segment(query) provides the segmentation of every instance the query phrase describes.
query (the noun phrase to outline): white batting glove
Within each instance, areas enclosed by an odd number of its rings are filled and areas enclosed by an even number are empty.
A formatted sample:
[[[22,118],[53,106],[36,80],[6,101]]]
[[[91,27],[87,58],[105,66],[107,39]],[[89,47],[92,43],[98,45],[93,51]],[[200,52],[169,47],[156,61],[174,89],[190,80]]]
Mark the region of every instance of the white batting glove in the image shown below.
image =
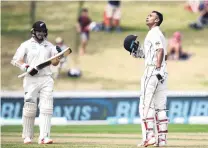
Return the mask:
[[[25,72],[27,72],[27,70],[29,66],[29,65],[25,63],[21,65],[20,69]]]
[[[139,42],[137,41],[138,42],[134,42],[133,46],[132,53],[131,53],[134,58],[144,58],[144,54],[143,50],[140,46]]]
[[[142,49],[138,49],[138,50],[132,53],[132,56],[135,58],[144,58],[144,54]]]
[[[29,66],[28,64],[24,63],[23,65],[22,63],[21,70],[27,72],[32,76],[36,75],[38,72],[39,71],[35,68]]]

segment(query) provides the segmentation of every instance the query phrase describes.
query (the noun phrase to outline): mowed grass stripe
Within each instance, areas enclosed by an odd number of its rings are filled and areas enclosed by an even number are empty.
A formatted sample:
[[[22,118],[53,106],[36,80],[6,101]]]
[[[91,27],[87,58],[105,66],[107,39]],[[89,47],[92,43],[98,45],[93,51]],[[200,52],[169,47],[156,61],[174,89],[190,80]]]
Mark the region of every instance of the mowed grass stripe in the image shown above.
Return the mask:
[[[119,137],[119,134],[118,137],[101,137],[94,135],[96,136],[83,136],[85,135],[81,136],[82,135],[78,136],[69,136],[55,135],[50,136],[53,138],[61,138],[70,139],[74,138],[81,139],[88,139],[92,138],[99,139],[112,139],[110,138],[117,139],[122,139],[120,140],[127,139],[141,139],[141,136],[135,137]],[[194,140],[198,141],[199,140],[203,141],[206,140],[208,141],[208,138],[204,138],[204,137],[200,139],[198,138],[172,138],[168,136],[169,138],[167,139],[172,140]],[[10,138],[14,138],[14,136],[12,137],[9,135],[2,135],[2,139],[7,139],[8,137]]]
[[[141,132],[141,128],[140,125],[135,125],[129,124],[131,125],[81,125],[75,126],[77,125],[61,126],[52,126],[51,132],[54,133],[115,133],[132,134],[136,134]],[[172,133],[176,132],[177,133],[185,132],[186,133],[193,133],[195,132],[200,133],[198,132],[208,133],[208,125],[198,125],[180,124],[170,124],[168,128],[169,132]],[[2,126],[1,131],[3,132],[1,133],[8,132],[21,132],[22,130],[22,126]],[[35,126],[35,132],[39,132],[39,127],[37,126]]]
[[[113,148],[135,148],[135,146],[129,145],[120,145],[104,144],[100,145],[102,144],[86,143],[69,143],[67,144],[58,144],[48,145],[47,144],[47,148],[58,148],[56,147],[63,148],[110,148],[108,147]],[[32,148],[46,147],[46,146],[42,146],[35,144],[31,144],[30,146],[22,144],[2,144],[2,148],[29,148],[27,147]]]
[[[59,147],[63,145],[65,147],[72,147],[73,145],[72,143],[80,144],[81,147],[87,145],[91,144],[91,148],[92,147],[96,146],[103,147],[103,145],[113,147],[123,147],[128,146],[126,147],[134,146],[134,147],[139,143],[141,139],[127,139],[123,140],[110,138],[111,139],[98,139],[94,138],[88,139],[75,139],[77,138],[71,139],[59,138],[55,138],[54,140],[55,144],[53,145],[52,146]],[[171,140],[171,138],[168,142],[168,147],[171,148],[179,147],[190,148],[194,147],[197,148],[204,148],[208,147],[207,142],[208,141],[187,141]],[[7,141],[3,140],[2,143],[4,144],[21,143],[22,141],[22,140],[15,138],[14,138],[13,142],[12,140],[8,138]],[[32,147],[38,145],[37,143],[37,139],[35,139],[34,142],[36,145],[32,145]],[[47,145],[47,147],[52,147],[50,146],[52,145]]]
[[[127,134],[118,134],[112,133],[114,134],[108,133],[53,133],[55,132],[51,133],[52,137],[54,135],[59,135],[61,134],[63,136],[86,136],[91,137],[89,136],[93,136],[97,135],[95,136],[106,137],[117,137],[119,135],[119,137],[136,137],[140,136],[140,132],[136,134],[130,134],[132,133]],[[170,133],[169,131],[170,136],[174,137],[175,136],[179,137],[183,136],[187,137],[202,136],[207,137],[208,139],[208,133],[197,132],[193,133],[183,133],[185,132],[177,133]],[[21,135],[21,131],[20,133],[18,132],[19,133],[13,132],[6,132],[2,133],[3,137],[5,135],[10,136]],[[39,133],[37,132],[36,131],[35,136],[38,136]]]
[[[67,138],[74,138],[78,137],[79,138],[104,138],[127,139],[141,139],[141,133],[135,134],[96,134],[98,133],[92,134],[74,134],[66,133],[68,134],[58,133],[53,133],[52,132],[51,137],[56,138],[60,137]],[[208,133],[168,133],[168,139],[175,139],[194,140],[204,140],[208,141]],[[21,133],[2,133],[2,138],[13,137],[21,137]],[[35,135],[33,136],[38,137],[39,135],[39,133],[35,133]]]

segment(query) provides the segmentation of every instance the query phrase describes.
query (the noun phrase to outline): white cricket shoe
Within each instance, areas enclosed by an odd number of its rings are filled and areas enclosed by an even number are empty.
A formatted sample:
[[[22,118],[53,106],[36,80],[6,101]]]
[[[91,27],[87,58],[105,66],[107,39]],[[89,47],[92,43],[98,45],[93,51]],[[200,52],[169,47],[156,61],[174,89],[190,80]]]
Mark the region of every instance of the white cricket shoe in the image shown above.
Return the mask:
[[[152,137],[146,140],[145,139],[144,146],[145,147],[150,146],[155,144],[156,142],[155,136],[152,136]]]
[[[31,144],[32,142],[31,138],[27,137],[24,139],[24,144]]]
[[[160,142],[159,143],[155,143],[154,146],[155,147],[159,147],[166,146],[166,141],[162,139],[158,141]]]
[[[144,145],[144,141],[143,141],[136,146],[138,147],[143,147]]]
[[[38,143],[41,144],[52,144],[53,142],[53,140],[47,137],[41,139],[39,139]]]

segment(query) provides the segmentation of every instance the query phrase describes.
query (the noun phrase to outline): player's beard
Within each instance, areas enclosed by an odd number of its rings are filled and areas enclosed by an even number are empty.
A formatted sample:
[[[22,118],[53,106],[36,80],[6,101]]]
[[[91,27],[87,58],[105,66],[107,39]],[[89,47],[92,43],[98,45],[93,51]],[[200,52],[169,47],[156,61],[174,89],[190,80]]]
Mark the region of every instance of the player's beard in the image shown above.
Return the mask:
[[[45,38],[45,33],[43,32],[36,32],[35,35],[35,37],[38,42],[42,42]]]

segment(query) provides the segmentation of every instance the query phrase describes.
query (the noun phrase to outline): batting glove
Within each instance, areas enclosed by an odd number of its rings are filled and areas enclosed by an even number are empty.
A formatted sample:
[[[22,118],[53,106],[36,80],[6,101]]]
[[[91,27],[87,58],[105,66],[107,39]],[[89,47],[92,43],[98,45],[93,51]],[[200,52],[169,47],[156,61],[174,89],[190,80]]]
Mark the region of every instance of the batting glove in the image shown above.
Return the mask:
[[[135,41],[132,47],[132,53],[131,53],[134,58],[144,58],[144,53],[142,49],[140,48],[138,40],[136,43]]]
[[[26,72],[29,66],[29,65],[25,63],[21,65],[20,69],[25,72]]]
[[[165,79],[164,78],[164,74],[162,73],[160,68],[156,68],[155,72],[156,76],[161,83],[163,83]]]
[[[141,50],[138,50],[132,53],[132,56],[135,58],[144,58],[144,55],[143,50],[139,49]]]
[[[35,68],[29,66],[29,65],[25,63],[23,64],[22,65],[20,69],[25,72],[27,72],[32,76],[33,76],[38,73],[38,70]]]
[[[25,71],[27,72],[32,76],[36,75],[38,72],[39,71],[35,68],[31,67],[30,66],[26,64],[25,67]],[[23,63],[23,65],[24,65],[24,64]]]
[[[38,70],[37,69],[32,67],[28,67],[27,70],[28,73],[32,76],[36,75],[38,72]]]
[[[58,52],[59,53],[63,50],[58,46],[56,46],[56,49]]]

